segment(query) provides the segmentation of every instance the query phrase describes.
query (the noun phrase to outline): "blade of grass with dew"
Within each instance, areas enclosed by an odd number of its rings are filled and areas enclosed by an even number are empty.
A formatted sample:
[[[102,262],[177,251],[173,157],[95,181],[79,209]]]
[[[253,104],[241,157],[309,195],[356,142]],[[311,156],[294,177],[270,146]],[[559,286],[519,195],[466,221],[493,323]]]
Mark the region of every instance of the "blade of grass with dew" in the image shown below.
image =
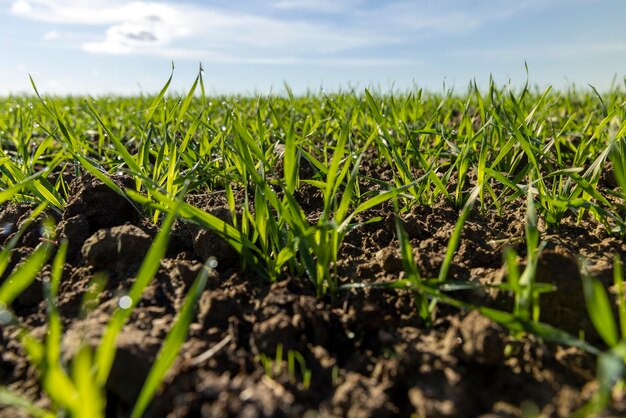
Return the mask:
[[[109,128],[103,121],[98,112],[92,103],[86,102],[88,108],[91,113],[107,135],[108,138],[112,141],[113,145],[124,161],[133,172],[140,173],[144,173],[144,171],[134,157],[128,152],[126,147],[122,143],[119,139]]]
[[[147,123],[151,120],[154,113],[161,102],[170,85],[172,80],[175,67],[173,61],[171,67],[171,72],[170,76],[165,84],[153,101],[148,110],[146,114],[146,118],[145,119]]]
[[[30,185],[33,180],[44,174],[44,171],[40,171],[30,176],[24,178],[20,181],[0,191],[0,205],[10,200],[17,194]]]
[[[186,155],[185,151],[186,151],[190,141],[197,131],[202,122],[203,116],[204,118],[204,113],[200,111],[190,126],[185,135],[181,143],[180,148],[180,152],[182,156]],[[209,148],[213,148],[211,144],[209,144]]]
[[[47,113],[54,119],[59,119],[58,115],[47,103],[42,97],[39,92],[37,88],[36,84],[31,74],[29,74],[29,79],[32,87],[39,101],[43,106]],[[70,145],[72,149],[76,149],[76,143],[75,139],[71,136],[65,127],[63,123],[59,124],[59,128],[62,132],[63,136],[67,138]]]
[[[43,176],[38,176],[31,178],[32,176],[28,177],[22,172],[22,168],[9,164],[11,165],[6,165],[2,168],[10,172],[17,181],[19,183],[25,182],[27,188],[31,190],[34,195],[38,197],[42,201],[47,201],[59,210],[63,209],[62,197],[59,194],[48,181],[47,182]],[[48,168],[41,171],[42,174],[49,172]]]
[[[202,79],[202,67],[200,64],[196,78],[193,83],[185,98],[181,104],[179,110],[174,129],[174,132],[178,132],[178,130],[189,107],[194,96],[195,91],[199,83]]]
[[[160,385],[179,352],[180,348],[187,336],[190,324],[193,320],[196,306],[201,295],[204,290],[209,276],[210,268],[207,262],[192,285],[186,297],[177,319],[167,335],[155,362],[152,367],[145,381],[131,414],[131,418],[138,418],[142,416]]]
[[[166,184],[165,191],[170,195],[177,195],[177,190],[174,189],[174,183],[176,179],[179,175],[178,165],[179,161],[177,149],[178,149],[175,143],[172,143],[170,153],[168,156],[168,167],[166,175]]]

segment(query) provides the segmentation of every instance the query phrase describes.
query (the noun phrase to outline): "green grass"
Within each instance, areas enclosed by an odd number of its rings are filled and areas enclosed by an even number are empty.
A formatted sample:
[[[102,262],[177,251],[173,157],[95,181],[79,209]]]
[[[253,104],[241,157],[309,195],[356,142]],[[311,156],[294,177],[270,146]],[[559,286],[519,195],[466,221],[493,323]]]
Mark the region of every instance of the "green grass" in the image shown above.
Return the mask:
[[[66,412],[73,416],[102,416],[106,402],[103,389],[115,356],[116,338],[155,273],[166,250],[170,228],[176,219],[184,219],[215,231],[240,254],[242,266],[257,273],[259,280],[277,281],[291,274],[308,278],[318,297],[337,297],[344,289],[370,286],[412,290],[420,317],[432,323],[437,303],[476,310],[508,328],[515,336],[530,333],[544,339],[578,347],[599,356],[601,388],[595,400],[580,413],[599,411],[609,402],[608,392],[623,381],[626,316],[623,303],[619,304],[619,321],[615,321],[605,289],[598,280],[583,274],[588,313],[606,347],[595,347],[553,326],[540,323],[539,298],[553,288],[534,281],[538,258],[543,246],[537,225],[539,219],[557,230],[565,216],[594,217],[611,236],[626,239],[626,101],[620,88],[599,95],[594,89],[564,91],[502,88],[492,84],[483,92],[471,84],[466,93],[442,95],[417,91],[387,96],[368,91],[294,97],[206,97],[201,72],[184,95],[168,94],[170,78],[157,96],[128,98],[41,97],[35,87],[35,96],[0,99],[0,203],[11,201],[40,205],[0,254],[0,274],[6,271],[12,251],[28,226],[47,208],[61,214],[70,197],[65,175],[90,173],[135,205],[137,209],[161,228],[128,292],[131,307],[116,309],[96,351],[83,346],[68,365],[59,349],[62,332],[56,301],[67,243],[50,236],[0,284],[0,319],[18,328],[21,342],[40,375],[43,390],[55,402],[50,412],[0,387],[0,403],[15,405],[39,417]],[[503,255],[508,281],[501,289],[512,293],[515,301],[512,313],[471,305],[455,298],[454,292],[475,285],[450,281],[449,271],[471,210],[502,212],[508,203],[521,199],[527,202],[525,268],[519,273],[516,253],[509,247]],[[381,219],[365,218],[369,210],[392,203],[396,216],[396,235],[403,260],[404,278],[385,284],[365,283],[354,277],[351,284],[342,286],[335,268],[344,239],[350,230]],[[426,277],[419,271],[400,216],[419,204],[431,205],[443,199],[458,210],[459,216],[437,277]],[[138,399],[132,416],[141,416],[175,358],[193,319],[194,307],[207,279],[202,272],[192,287]],[[44,341],[37,340],[12,314],[11,304],[33,281],[50,259],[53,267],[52,280],[46,289],[49,333]],[[231,224],[185,202],[184,195],[223,191],[233,219]],[[316,219],[311,220],[295,195],[305,186],[317,190],[323,203]],[[376,178],[361,168],[365,159],[390,171],[390,179]],[[598,186],[609,161],[618,187],[612,190]],[[134,177],[134,188],[122,189],[110,179],[117,172]],[[290,379],[298,366],[306,376],[306,367],[298,353],[288,353]],[[615,283],[621,301],[624,295],[619,258],[615,258]],[[264,360],[271,367],[282,362],[282,358]],[[298,174],[306,167],[312,172],[304,178]]]

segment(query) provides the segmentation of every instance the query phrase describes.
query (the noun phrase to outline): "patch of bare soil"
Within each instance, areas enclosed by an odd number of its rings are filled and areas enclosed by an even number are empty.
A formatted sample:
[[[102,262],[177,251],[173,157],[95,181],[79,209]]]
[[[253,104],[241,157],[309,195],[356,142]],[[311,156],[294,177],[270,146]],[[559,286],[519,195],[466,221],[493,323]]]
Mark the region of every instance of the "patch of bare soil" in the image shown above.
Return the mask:
[[[533,404],[543,416],[568,416],[590,398],[589,386],[595,375],[595,359],[579,350],[548,344],[533,338],[513,338],[504,328],[474,312],[461,311],[439,304],[434,324],[426,326],[417,314],[411,292],[368,288],[343,291],[336,296],[318,299],[306,277],[287,277],[271,285],[240,266],[238,255],[212,232],[180,220],[173,227],[169,252],[117,341],[118,351],[107,386],[107,417],[127,416],[191,283],[207,257],[215,256],[218,263],[201,298],[187,341],[145,416],[276,417],[326,416],[330,417],[455,416],[520,416],[522,406]],[[71,200],[58,222],[58,234],[69,238],[70,248],[58,304],[64,321],[63,356],[69,361],[81,343],[96,347],[120,295],[128,290],[157,230],[127,201],[90,177],[74,180]],[[608,289],[612,285],[611,258],[617,252],[626,260],[626,243],[608,236],[595,222],[566,219],[558,231],[539,226],[547,246],[540,258],[537,280],[554,284],[558,290],[541,297],[541,320],[574,333],[583,330],[589,342],[601,345],[586,314],[577,263],[580,255]],[[467,223],[450,274],[453,279],[490,285],[479,290],[458,292],[454,296],[469,302],[510,310],[513,302],[510,294],[493,286],[507,281],[502,260],[504,245],[512,245],[520,256],[520,265],[525,257],[523,202],[510,205],[502,212],[474,210]],[[403,272],[395,232],[395,219],[390,206],[370,210],[366,217],[380,216],[382,220],[351,231],[346,237],[337,269],[342,283],[396,280]],[[415,206],[401,217],[423,277],[437,277],[459,211],[444,201],[432,206]],[[0,383],[46,405],[47,401],[40,388],[35,370],[27,361],[12,327],[3,327],[0,336]],[[41,283],[49,272],[48,265],[34,284],[14,302],[14,312],[38,337],[46,334],[46,309]],[[6,204],[0,212],[1,243],[8,241],[33,208],[23,204]],[[189,196],[190,202],[229,222],[231,217],[220,194]],[[14,250],[11,269],[41,241],[36,221]],[[313,219],[320,208],[320,195],[311,190],[302,190],[295,196]],[[83,301],[101,271],[108,277],[95,301],[85,307]],[[18,416],[14,409],[4,409],[0,417]],[[113,179],[121,185],[127,185],[129,178]]]

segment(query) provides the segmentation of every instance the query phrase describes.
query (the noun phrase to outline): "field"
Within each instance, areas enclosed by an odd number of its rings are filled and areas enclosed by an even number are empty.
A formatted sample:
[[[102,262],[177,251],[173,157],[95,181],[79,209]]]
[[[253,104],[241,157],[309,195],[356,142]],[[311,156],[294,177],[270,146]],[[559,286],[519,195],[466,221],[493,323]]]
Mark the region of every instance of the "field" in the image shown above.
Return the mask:
[[[626,250],[626,96],[620,87],[601,93],[592,88],[562,90],[470,85],[466,92],[428,93],[420,90],[391,94],[365,90],[336,93],[258,97],[207,97],[200,72],[187,93],[168,92],[169,80],[158,95],[138,97],[41,97],[33,81],[33,96],[0,98],[0,417],[197,416],[225,417],[322,416],[377,417],[625,415],[626,311],[624,281]]]

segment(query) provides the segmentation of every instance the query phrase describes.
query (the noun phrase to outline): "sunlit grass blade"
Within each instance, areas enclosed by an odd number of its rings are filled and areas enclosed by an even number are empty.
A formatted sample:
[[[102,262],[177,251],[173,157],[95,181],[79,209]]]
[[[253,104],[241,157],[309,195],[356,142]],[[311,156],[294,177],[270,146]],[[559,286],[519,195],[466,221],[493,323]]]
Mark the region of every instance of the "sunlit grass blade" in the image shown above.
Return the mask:
[[[339,227],[340,231],[346,229],[351,221],[353,220],[356,215],[378,206],[400,196],[405,192],[412,188],[423,180],[425,178],[423,177],[404,186],[385,191],[382,191],[370,198],[360,203],[343,221]]]
[[[296,150],[296,144],[295,135],[292,128],[290,129],[287,134],[285,141],[285,148],[283,156],[283,177],[285,181],[286,188],[289,193],[294,193],[298,176],[298,164]]]
[[[115,343],[119,333],[135,307],[139,303],[142,294],[144,290],[159,269],[161,260],[165,254],[169,240],[170,231],[178,213],[180,206],[180,199],[168,214],[163,223],[159,232],[150,247],[141,265],[136,278],[127,296],[130,300],[130,305],[123,308],[118,308],[114,313],[105,331],[95,356],[96,374],[96,380],[101,387],[105,384],[112,366],[116,351]]]
[[[532,109],[528,114],[524,121],[525,124],[528,125],[531,123],[537,111],[541,106],[552,89],[552,86],[549,86],[540,97],[536,100],[535,105]]]
[[[538,322],[540,313],[539,308],[538,299],[538,295],[535,283],[539,255],[546,243],[539,244],[540,237],[537,225],[537,216],[534,203],[533,192],[529,184],[527,190],[527,203],[525,221],[525,236],[527,255],[527,261],[526,266],[519,279],[519,284],[520,290],[516,295],[516,305],[517,313],[522,319],[527,320],[531,318]]]
[[[192,220],[200,224],[209,228],[222,237],[237,251],[241,253],[246,248],[252,250],[256,254],[260,254],[260,250],[244,235],[238,230],[221,219],[189,204],[185,202],[176,203],[174,199],[163,194],[153,190],[152,195],[159,203],[158,209],[171,213],[173,208],[178,204],[178,211],[180,216],[186,219]],[[128,195],[139,203],[146,204],[151,204],[150,200],[143,196],[130,190],[127,190]]]
[[[60,354],[61,347],[62,327],[60,315],[57,306],[58,289],[60,283],[67,251],[68,244],[67,240],[63,240],[61,243],[53,260],[51,276],[49,281],[44,283],[44,293],[46,297],[48,316],[48,331],[46,335],[46,348],[47,362],[50,366],[59,364],[61,353]]]
[[[175,125],[174,131],[177,132],[190,105],[192,100],[194,97],[194,93],[198,84],[202,79],[202,67],[200,64],[196,78],[182,103],[181,103]]]
[[[30,255],[26,259],[21,265],[17,266],[13,272],[6,278],[0,287],[0,305],[6,307],[10,306],[17,297],[32,284],[35,279],[40,272],[42,267],[52,253],[52,243],[44,242]]]
[[[107,125],[103,121],[98,112],[92,103],[87,102],[87,106],[89,110],[94,117],[102,128],[106,133],[108,137],[111,141],[117,152],[119,153],[123,160],[133,172],[138,173],[143,173],[144,171],[133,156],[129,152],[119,139],[115,133],[111,131]]]
[[[468,217],[479,194],[481,187],[475,186],[462,209],[448,244],[445,257],[440,269],[438,277],[439,281],[444,282],[447,278],[450,267],[462,236],[463,227]]]
[[[171,83],[173,77],[174,69],[174,64],[172,61],[171,72],[170,76],[165,84],[153,101],[146,113],[146,119],[145,117],[146,123],[150,121],[157,108],[161,102]]]
[[[527,255],[529,259],[533,259],[537,256],[536,252],[539,242],[539,232],[537,228],[537,217],[534,202],[533,194],[530,187],[527,189],[527,205],[526,214],[525,231],[527,247]]]
[[[606,292],[602,284],[597,278],[591,277],[583,266],[581,270],[581,276],[583,283],[583,287],[587,311],[592,322],[595,328],[598,333],[609,347],[613,347],[617,345],[619,338],[615,318],[611,309],[609,300]]]
[[[12,392],[4,387],[0,386],[0,405],[15,407],[27,412],[27,413],[36,418],[55,418],[56,416],[53,412],[43,409],[37,406],[32,402],[27,399]]]
[[[50,367],[44,370],[42,385],[45,391],[55,403],[70,411],[77,412],[79,405],[79,396],[76,387],[69,377],[59,365],[50,365]]]
[[[600,352],[597,348],[562,330],[551,325],[536,321],[531,321],[523,319],[510,313],[486,307],[477,307],[479,312],[490,319],[506,327],[511,333],[527,333],[538,336],[546,340],[579,348],[592,354],[599,354]]]
[[[10,200],[19,193],[25,188],[30,186],[33,180],[41,176],[45,172],[41,171],[39,172],[27,177],[25,177],[18,182],[0,191],[0,205]]]
[[[603,111],[603,114],[605,117],[608,116],[608,111],[603,99],[601,95],[596,88],[596,87],[590,84],[587,85],[592,89],[600,104]]]
[[[200,112],[196,117],[190,126],[185,135],[180,145],[179,151],[183,159],[188,146],[191,140],[194,136],[198,130],[198,129],[202,123],[202,118],[204,117],[204,113]],[[217,139],[213,141],[217,142]],[[211,148],[213,147],[208,147]]]
[[[37,218],[48,206],[48,202],[41,202],[31,213],[26,220],[22,223],[20,227],[11,239],[5,244],[0,252],[0,276],[3,275],[10,262],[11,252],[16,246],[28,229]],[[12,226],[6,225],[7,228]]]
[[[64,200],[58,192],[54,188],[44,177],[40,179],[33,179],[31,188],[32,187],[36,195],[40,196],[42,201],[49,202],[53,206],[60,211],[62,211],[65,205]]]
[[[624,360],[622,354],[612,351],[599,353],[597,361],[597,375],[596,379],[598,383],[598,388],[592,399],[574,413],[572,417],[579,418],[585,418],[593,416],[600,416],[600,414],[611,402],[611,393],[613,388],[618,382],[623,381],[624,373]],[[623,351],[624,346],[622,342],[621,347]]]
[[[105,407],[104,390],[95,382],[95,375],[93,372],[93,364],[92,349],[86,345],[81,347],[72,362],[72,379],[75,384],[79,399],[75,412],[75,416],[81,418],[97,418],[104,417]]]
[[[142,388],[131,414],[131,418],[138,418],[142,416],[160,385],[170,367],[174,361],[187,335],[189,327],[193,319],[197,303],[205,287],[210,270],[207,262],[192,285],[187,295],[177,318],[168,334],[158,355]]]

